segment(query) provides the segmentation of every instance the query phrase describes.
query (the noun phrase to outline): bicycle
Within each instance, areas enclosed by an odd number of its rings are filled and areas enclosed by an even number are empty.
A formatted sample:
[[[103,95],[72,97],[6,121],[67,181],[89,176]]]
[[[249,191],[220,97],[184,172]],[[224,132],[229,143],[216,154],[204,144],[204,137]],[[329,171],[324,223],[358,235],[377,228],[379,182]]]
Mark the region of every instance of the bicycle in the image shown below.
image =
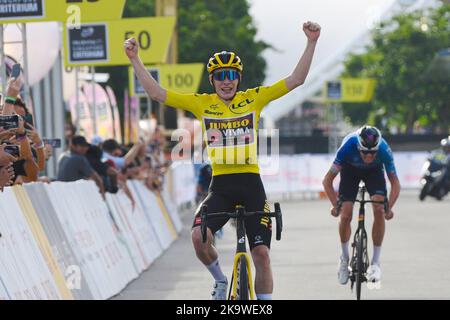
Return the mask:
[[[235,206],[235,212],[227,212],[207,213],[207,205],[203,205],[201,208],[201,225],[202,241],[205,243],[207,239],[207,219],[224,218],[222,217],[236,218],[236,228],[237,242],[236,253],[234,258],[233,271],[228,296],[228,300],[254,300],[255,296],[253,286],[250,264],[250,259],[246,249],[245,219],[251,216],[258,215],[270,217],[274,217],[276,220],[276,239],[278,242],[281,238],[282,226],[282,216],[279,202],[274,204],[275,212],[269,212],[258,211],[252,212],[246,212],[244,207],[240,205]]]
[[[365,200],[365,194],[367,190],[364,184],[360,184],[358,192],[361,198],[360,200],[357,199],[354,201],[360,203],[358,219],[358,227],[355,232],[352,244],[352,257],[349,266],[349,278],[351,281],[351,288],[352,292],[355,284],[356,284],[356,296],[357,300],[360,300],[361,294],[361,285],[363,282],[367,282],[366,271],[370,264],[367,247],[367,234],[365,228],[365,203],[376,203],[383,204],[385,212],[387,212],[387,200],[381,201]],[[341,198],[338,202],[337,211],[340,212],[343,200]]]

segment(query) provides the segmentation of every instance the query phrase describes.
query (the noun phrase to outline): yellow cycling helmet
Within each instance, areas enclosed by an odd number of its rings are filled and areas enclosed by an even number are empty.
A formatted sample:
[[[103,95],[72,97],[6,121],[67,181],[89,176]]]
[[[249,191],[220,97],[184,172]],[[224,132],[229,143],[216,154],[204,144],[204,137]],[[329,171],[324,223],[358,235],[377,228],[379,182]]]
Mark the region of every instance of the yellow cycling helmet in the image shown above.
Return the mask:
[[[221,51],[223,52],[215,53],[209,60],[207,66],[207,70],[210,75],[213,71],[214,71],[220,68],[234,68],[241,72],[243,71],[243,65],[240,58],[233,52],[225,51]]]

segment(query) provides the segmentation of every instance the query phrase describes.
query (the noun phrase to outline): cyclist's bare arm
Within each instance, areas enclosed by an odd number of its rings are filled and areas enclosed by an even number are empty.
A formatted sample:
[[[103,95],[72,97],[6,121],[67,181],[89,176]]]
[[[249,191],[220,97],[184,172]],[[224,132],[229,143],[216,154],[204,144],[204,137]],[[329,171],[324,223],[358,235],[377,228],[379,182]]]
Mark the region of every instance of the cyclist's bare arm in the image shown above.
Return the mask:
[[[400,184],[399,180],[396,174],[395,173],[391,173],[387,175],[391,185],[391,188],[388,201],[388,207],[390,212],[387,214],[391,214],[392,209],[399,196],[401,187]]]
[[[340,172],[341,168],[335,164],[333,164],[330,169],[325,176],[322,183],[324,188],[324,190],[334,209],[335,208],[337,207],[337,196],[334,190],[333,186],[333,182],[335,178],[338,174]]]
[[[151,75],[146,69],[139,56],[138,51],[139,46],[135,38],[130,38],[124,42],[124,48],[127,55],[131,62],[137,77],[149,96],[154,100],[163,103],[166,99],[167,93],[165,89],[161,87],[155,79]]]
[[[286,84],[288,89],[292,90],[304,83],[309,71],[313,57],[317,41],[320,35],[321,27],[316,23],[315,23],[309,21],[303,24],[303,30],[307,38],[307,45],[303,54],[294,70],[291,75],[286,78]]]

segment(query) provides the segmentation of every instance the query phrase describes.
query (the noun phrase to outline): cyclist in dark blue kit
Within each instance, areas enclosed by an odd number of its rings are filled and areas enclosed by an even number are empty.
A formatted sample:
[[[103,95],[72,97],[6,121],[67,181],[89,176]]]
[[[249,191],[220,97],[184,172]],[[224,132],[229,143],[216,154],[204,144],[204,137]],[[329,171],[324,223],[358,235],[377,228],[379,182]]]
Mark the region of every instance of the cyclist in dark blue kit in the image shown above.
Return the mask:
[[[349,242],[351,234],[351,222],[354,202],[356,198],[360,181],[364,182],[372,201],[384,201],[387,194],[385,176],[385,171],[390,182],[391,188],[388,200],[388,209],[386,213],[382,204],[373,204],[374,220],[372,231],[372,236],[374,248],[371,264],[367,271],[368,282],[377,282],[381,279],[380,259],[381,247],[385,231],[385,220],[391,220],[394,214],[392,209],[400,193],[400,184],[396,172],[392,152],[387,143],[382,137],[380,132],[377,128],[365,125],[357,131],[346,136],[337,152],[336,157],[330,169],[324,178],[323,185],[326,193],[332,205],[331,213],[335,218],[340,214],[339,232],[342,248],[342,254],[340,258],[338,272],[338,279],[341,284],[346,284],[349,277]],[[337,210],[338,198],[333,188],[333,181],[340,172],[339,199],[343,202],[339,214]]]

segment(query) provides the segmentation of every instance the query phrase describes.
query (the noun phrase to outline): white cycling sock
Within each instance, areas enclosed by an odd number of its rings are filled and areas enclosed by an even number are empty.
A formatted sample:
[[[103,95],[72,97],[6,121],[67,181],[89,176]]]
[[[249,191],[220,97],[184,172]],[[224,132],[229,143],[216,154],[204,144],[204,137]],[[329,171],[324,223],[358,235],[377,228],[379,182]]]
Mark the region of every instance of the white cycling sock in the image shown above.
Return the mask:
[[[348,241],[344,243],[341,243],[342,251],[342,257],[343,259],[348,261],[349,259],[349,241]]]
[[[374,264],[378,265],[380,264],[381,246],[374,246],[373,249],[373,256],[371,264],[374,265]]]
[[[256,294],[257,300],[272,300],[272,295],[271,293],[265,294],[257,294],[259,293]]]
[[[219,260],[218,259],[212,263],[211,264],[206,266],[216,281],[220,281],[224,282],[228,280],[222,271],[219,264]]]

